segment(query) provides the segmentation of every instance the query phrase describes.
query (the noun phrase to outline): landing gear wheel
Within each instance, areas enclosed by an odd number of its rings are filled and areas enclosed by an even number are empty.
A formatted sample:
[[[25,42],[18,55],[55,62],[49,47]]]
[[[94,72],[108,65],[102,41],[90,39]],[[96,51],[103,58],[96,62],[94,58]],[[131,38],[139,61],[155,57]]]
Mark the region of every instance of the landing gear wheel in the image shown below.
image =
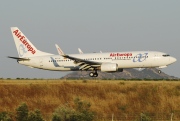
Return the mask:
[[[98,73],[94,73],[94,77],[98,77]]]
[[[97,77],[98,75],[98,73],[96,72],[90,72],[89,75],[91,77]]]
[[[90,77],[94,77],[94,73],[92,72],[90,72],[89,75]]]
[[[161,70],[158,70],[159,75],[161,72]]]

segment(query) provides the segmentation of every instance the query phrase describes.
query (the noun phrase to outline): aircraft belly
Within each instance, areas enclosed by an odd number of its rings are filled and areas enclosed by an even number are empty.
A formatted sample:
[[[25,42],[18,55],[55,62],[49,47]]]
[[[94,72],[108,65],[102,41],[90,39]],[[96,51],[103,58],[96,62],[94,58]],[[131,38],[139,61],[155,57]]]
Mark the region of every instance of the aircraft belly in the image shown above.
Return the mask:
[[[48,70],[59,71],[75,71],[80,69],[78,68],[73,66],[69,66],[59,65],[58,67],[54,66],[50,65],[52,66],[44,66],[44,69]]]

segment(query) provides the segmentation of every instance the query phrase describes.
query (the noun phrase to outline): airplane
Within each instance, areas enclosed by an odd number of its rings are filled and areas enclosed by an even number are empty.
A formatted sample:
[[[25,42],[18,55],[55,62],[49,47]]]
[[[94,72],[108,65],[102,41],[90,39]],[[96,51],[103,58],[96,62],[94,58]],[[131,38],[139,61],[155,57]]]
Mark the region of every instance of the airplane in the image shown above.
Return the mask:
[[[59,55],[44,52],[37,49],[20,30],[16,27],[11,27],[11,30],[17,50],[19,57],[16,57],[8,56],[9,58],[16,59],[18,63],[32,68],[36,68],[41,69],[55,71],[90,71],[89,76],[92,77],[97,77],[98,75],[98,71],[113,73],[114,72],[123,72],[123,69],[130,68],[160,68],[158,69],[164,68],[173,63],[176,62],[176,58],[173,57],[168,54],[162,52],[152,51],[138,51],[116,52],[93,53],[69,54],[65,54],[60,47],[56,44],[55,45]],[[159,75],[161,72],[161,70],[158,70]]]

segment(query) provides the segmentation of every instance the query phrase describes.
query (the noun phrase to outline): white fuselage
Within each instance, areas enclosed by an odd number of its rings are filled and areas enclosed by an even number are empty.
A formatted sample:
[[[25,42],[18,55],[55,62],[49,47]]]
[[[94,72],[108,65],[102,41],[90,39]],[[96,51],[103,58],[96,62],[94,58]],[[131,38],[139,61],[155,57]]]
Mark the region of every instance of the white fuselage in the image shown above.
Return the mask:
[[[166,67],[171,64],[175,62],[176,60],[175,58],[170,56],[166,54],[161,52],[149,51],[133,51],[131,52],[120,52],[100,53],[80,54],[69,54],[69,56],[78,58],[89,61],[104,63],[113,63],[117,64],[119,69],[130,68],[144,68],[157,67],[162,68]],[[59,55],[50,55],[46,56],[41,56],[33,57],[29,57],[30,60],[28,61],[18,61],[19,63],[30,67],[48,70],[57,71],[76,71],[80,70],[80,66],[72,60],[71,59],[65,58]]]

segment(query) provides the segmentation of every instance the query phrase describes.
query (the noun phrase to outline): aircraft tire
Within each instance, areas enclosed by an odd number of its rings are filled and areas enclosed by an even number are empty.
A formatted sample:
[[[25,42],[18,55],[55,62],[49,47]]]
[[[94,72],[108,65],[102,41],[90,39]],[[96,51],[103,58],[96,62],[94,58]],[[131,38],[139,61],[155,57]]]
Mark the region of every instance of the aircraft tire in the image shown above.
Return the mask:
[[[94,77],[94,73],[92,72],[90,72],[89,75],[90,77]]]
[[[94,77],[98,77],[98,73],[94,73]]]

